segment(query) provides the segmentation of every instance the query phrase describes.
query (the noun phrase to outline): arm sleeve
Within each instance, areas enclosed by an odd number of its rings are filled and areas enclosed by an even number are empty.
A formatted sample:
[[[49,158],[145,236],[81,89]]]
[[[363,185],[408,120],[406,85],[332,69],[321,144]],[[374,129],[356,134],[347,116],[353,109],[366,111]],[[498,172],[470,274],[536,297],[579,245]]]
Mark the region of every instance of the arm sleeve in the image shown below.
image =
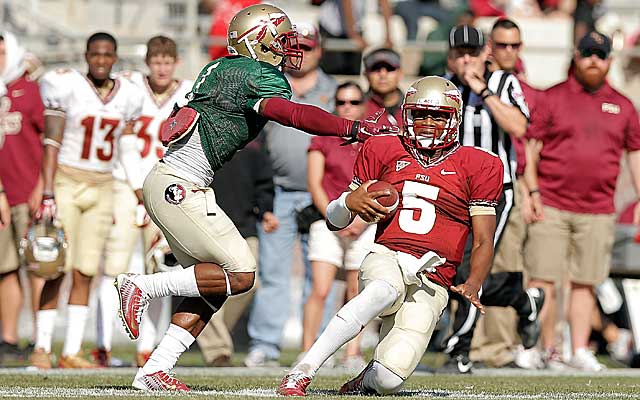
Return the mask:
[[[73,85],[70,78],[71,74],[71,70],[57,70],[46,73],[40,81],[40,88],[42,99],[45,109],[45,114],[56,114],[61,115],[69,110],[70,99]]]
[[[523,90],[519,82],[515,76],[510,74],[507,80],[507,86],[501,95],[501,102],[512,105],[518,108],[524,116],[528,119],[530,119],[530,113]]]
[[[494,208],[498,205],[498,201],[502,193],[503,188],[504,168],[502,163],[497,156],[486,153],[484,160],[478,163],[479,167],[471,178],[470,185],[470,199],[469,204],[472,215],[476,215],[480,214],[482,210],[489,208]]]
[[[129,101],[129,105],[125,111],[124,115],[125,123],[138,120],[142,112],[144,102],[144,98],[142,93],[133,83],[127,82],[130,92]]]
[[[526,133],[526,139],[532,139],[543,140],[547,130],[551,122],[551,113],[549,107],[549,102],[551,98],[548,91],[540,91],[536,97],[536,113],[529,126]]]
[[[361,184],[369,180],[374,180],[379,178],[382,168],[381,169],[382,163],[375,151],[374,140],[366,140],[364,143],[356,159],[353,172],[354,176],[349,188],[352,190],[356,190]]]
[[[633,151],[640,150],[640,118],[636,109],[631,104],[630,109],[631,109],[630,114],[627,125],[625,135],[625,147],[627,151]]]
[[[310,105],[297,103],[281,98],[270,98],[263,110],[262,115],[266,118],[285,126],[293,127],[311,134],[322,136],[336,136],[343,137],[352,136],[352,129],[356,126],[354,121],[338,117],[325,111],[318,107]]]

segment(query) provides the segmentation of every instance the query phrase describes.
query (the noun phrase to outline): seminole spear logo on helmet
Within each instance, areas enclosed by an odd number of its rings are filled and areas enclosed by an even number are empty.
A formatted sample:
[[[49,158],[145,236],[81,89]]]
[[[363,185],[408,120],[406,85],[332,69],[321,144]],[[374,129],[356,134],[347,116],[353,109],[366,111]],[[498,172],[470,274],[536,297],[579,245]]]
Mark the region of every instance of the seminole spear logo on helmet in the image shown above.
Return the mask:
[[[279,35],[276,28],[287,19],[286,15],[281,13],[273,13],[268,15],[270,20],[260,19],[258,24],[252,27],[243,33],[238,36],[237,40],[240,41],[244,39],[248,35],[255,31],[255,30],[260,29],[256,36],[255,40],[261,41],[265,38],[267,33],[267,29],[271,30],[272,34],[275,36]]]

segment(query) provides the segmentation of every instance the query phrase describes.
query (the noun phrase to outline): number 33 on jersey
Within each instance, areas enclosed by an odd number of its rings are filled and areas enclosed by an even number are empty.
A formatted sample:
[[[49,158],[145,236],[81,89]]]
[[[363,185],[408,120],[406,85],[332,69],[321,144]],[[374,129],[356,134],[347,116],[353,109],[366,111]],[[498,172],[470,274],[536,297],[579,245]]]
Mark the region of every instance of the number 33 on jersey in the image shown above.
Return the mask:
[[[352,189],[369,180],[383,180],[392,184],[401,196],[398,210],[392,218],[377,225],[376,242],[392,250],[404,252],[419,258],[430,250],[447,259],[447,263],[438,269],[433,279],[448,287],[450,279],[455,275],[455,268],[461,261],[465,244],[471,225],[471,215],[486,213],[489,207],[495,207],[502,192],[503,166],[499,158],[487,152],[471,147],[457,145],[444,159],[424,167],[407,149],[399,136],[374,136],[365,141],[354,166],[354,177]]]
[[[64,135],[58,158],[59,164],[91,171],[107,172],[112,170],[118,138],[127,122],[137,120],[142,110],[143,99],[141,91],[131,82],[125,79],[115,78],[112,90],[106,98],[101,98],[93,84],[81,72],[71,69],[63,69],[49,72],[43,76],[40,85],[44,104],[46,109],[45,114],[65,116]]]

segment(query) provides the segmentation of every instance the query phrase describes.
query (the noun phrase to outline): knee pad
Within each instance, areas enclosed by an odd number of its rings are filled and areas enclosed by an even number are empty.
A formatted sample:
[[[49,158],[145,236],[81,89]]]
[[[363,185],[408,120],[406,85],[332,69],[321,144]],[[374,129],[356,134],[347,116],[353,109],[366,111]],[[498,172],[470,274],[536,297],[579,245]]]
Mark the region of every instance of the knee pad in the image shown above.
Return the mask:
[[[375,350],[374,359],[403,379],[407,379],[414,371],[426,348],[439,316],[428,306],[423,303],[405,302],[396,314],[384,318],[383,322],[382,339]]]
[[[365,374],[363,383],[365,387],[375,390],[379,395],[384,395],[396,393],[400,390],[405,380],[393,372],[377,361],[374,361],[369,369]]]

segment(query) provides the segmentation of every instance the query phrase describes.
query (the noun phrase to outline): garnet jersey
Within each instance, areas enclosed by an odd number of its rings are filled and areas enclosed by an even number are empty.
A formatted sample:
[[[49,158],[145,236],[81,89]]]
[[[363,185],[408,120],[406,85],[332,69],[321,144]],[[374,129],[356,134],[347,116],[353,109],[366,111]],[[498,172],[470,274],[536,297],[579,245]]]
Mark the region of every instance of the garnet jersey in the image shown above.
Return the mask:
[[[126,123],[137,119],[142,109],[142,93],[133,83],[126,79],[116,78],[110,94],[104,100],[99,96],[95,87],[84,74],[72,69],[59,69],[45,74],[41,81],[41,92],[45,109],[45,114],[65,116],[64,134],[58,158],[59,164],[85,170],[107,172],[112,171],[118,139]]]
[[[142,162],[141,166],[144,176],[148,174],[152,168],[164,154],[165,149],[160,140],[160,125],[169,115],[173,109],[174,104],[185,99],[186,94],[191,90],[193,82],[188,80],[179,80],[171,92],[160,101],[158,101],[149,85],[147,76],[139,72],[125,72],[120,75],[120,77],[130,80],[140,89],[143,94],[143,106],[141,115],[135,125],[134,130],[138,138],[138,146]],[[119,159],[116,162],[113,174],[115,178],[124,181],[126,180],[125,172]]]
[[[355,190],[360,184],[370,180],[381,180],[392,183],[400,195],[400,202],[396,213],[389,220],[379,223],[376,235],[376,242],[390,249],[407,253],[419,258],[430,250],[447,259],[445,264],[437,268],[429,278],[447,287],[451,285],[456,266],[460,264],[471,223],[471,216],[474,211],[496,206],[502,191],[503,165],[498,157],[484,150],[472,147],[459,146],[443,159],[426,167],[416,160],[404,145],[399,136],[373,136],[365,142],[354,166],[354,178],[350,187]]]

